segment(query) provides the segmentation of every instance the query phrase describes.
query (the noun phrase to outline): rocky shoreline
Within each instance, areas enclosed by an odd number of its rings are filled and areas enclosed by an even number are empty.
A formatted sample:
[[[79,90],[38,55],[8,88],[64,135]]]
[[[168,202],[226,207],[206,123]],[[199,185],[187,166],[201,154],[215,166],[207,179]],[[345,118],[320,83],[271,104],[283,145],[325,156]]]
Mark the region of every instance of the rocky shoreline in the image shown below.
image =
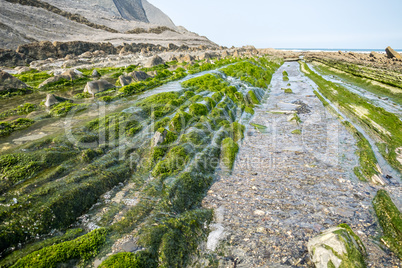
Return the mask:
[[[379,236],[380,227],[372,208],[371,203],[378,188],[355,179],[350,172],[356,164],[354,139],[335,117],[328,112],[313,92],[314,88],[299,70],[299,63],[285,63],[274,75],[268,99],[257,110],[252,122],[265,126],[267,131],[261,131],[249,125],[231,176],[221,175],[212,186],[203,202],[203,206],[215,209],[215,221],[212,226],[213,235],[209,239],[210,249],[215,251],[219,267],[314,267],[307,249],[307,242],[328,228],[344,223],[349,224],[366,246],[368,267],[398,267],[400,261],[390,254],[371,238]],[[306,104],[311,112],[299,113],[301,124],[289,121],[289,113],[296,112],[295,100]],[[282,81],[282,74],[284,70],[288,73],[293,94],[285,94],[282,89],[288,85],[288,81]],[[385,188],[392,192],[396,200],[402,200],[402,188],[389,186]],[[292,134],[292,130],[300,128],[303,136]]]
[[[77,109],[74,130],[80,141],[92,142],[102,130],[110,129],[107,125],[100,125],[91,109],[98,104],[106,105],[107,109],[104,119],[115,124],[118,120],[129,120],[126,114],[142,115],[128,124],[127,134],[136,135],[142,124],[147,125],[152,116],[148,107],[154,100],[152,94],[167,94],[168,98],[162,100],[167,109],[173,109],[171,104],[187,100],[194,105],[183,105],[179,111],[169,110],[172,114],[156,123],[170,130],[146,133],[146,138],[157,145],[172,131],[177,134],[177,115],[191,113],[206,121],[205,113],[214,120],[221,114],[230,121],[218,124],[210,121],[188,126],[189,133],[205,124],[215,128],[223,127],[236,116],[241,134],[234,134],[228,150],[219,145],[213,153],[222,157],[226,153],[233,163],[237,150],[237,142],[241,145],[233,171],[222,162],[215,181],[210,189],[204,189],[206,195],[201,206],[196,206],[197,221],[214,210],[216,219],[211,224],[209,238],[200,247],[202,254],[194,258],[197,265],[208,267],[313,267],[315,259],[308,246],[310,241],[329,228],[335,232],[345,231],[339,224],[347,223],[354,232],[345,237],[357,235],[366,247],[368,267],[398,267],[400,261],[379,239],[384,234],[371,203],[379,189],[386,190],[399,208],[402,202],[402,194],[398,178],[393,178],[392,183],[380,186],[357,180],[353,171],[358,162],[356,140],[338,120],[339,116],[328,112],[324,101],[316,96],[317,86],[299,70],[299,57],[307,54],[273,50],[258,50],[253,47],[231,48],[177,46],[173,44],[166,47],[144,44],[126,44],[117,48],[110,44],[70,43],[55,43],[46,42],[22,46],[17,50],[31,60],[29,65],[6,69],[1,74],[5,81],[22,86],[21,90],[32,90],[30,97],[33,104],[15,107],[12,102],[25,96],[5,97],[4,103],[13,108],[1,114],[6,118],[0,129],[16,132],[2,142],[4,157],[11,157],[9,153],[24,147],[22,154],[53,153],[61,154],[54,161],[63,161],[63,168],[42,179],[43,173],[35,173],[43,182],[57,185],[67,178],[73,184],[75,171],[85,181],[86,165],[92,167],[88,186],[93,188],[84,212],[70,211],[75,214],[68,219],[89,232],[86,236],[104,237],[106,228],[113,233],[114,244],[91,261],[95,267],[114,254],[140,254],[155,246],[149,242],[141,244],[141,227],[159,225],[152,220],[159,198],[169,198],[161,192],[156,199],[153,195],[178,178],[177,174],[161,182],[165,186],[153,188],[152,184],[144,183],[142,175],[136,169],[134,178],[129,175],[132,169],[127,160],[119,162],[114,152],[107,146],[86,150],[63,139],[40,141],[49,135],[61,136],[67,120],[62,119],[70,109]],[[185,76],[208,70],[210,73],[194,80],[201,85],[199,90],[190,85],[188,93],[177,83],[170,83],[158,93],[158,87],[168,82],[180,80]],[[30,178],[26,183],[23,194],[27,201],[38,197],[28,192],[39,190]],[[207,81],[216,79],[229,83],[223,93],[214,94],[216,84],[209,85]],[[27,88],[8,73],[31,77],[39,76],[37,81],[26,80],[33,87]],[[3,208],[14,208],[14,193],[12,189],[1,202]],[[149,166],[145,178],[156,183],[154,175],[164,171],[159,164],[157,170]],[[63,217],[61,203],[75,204],[75,199],[57,199],[53,205],[61,209],[58,217]],[[116,174],[112,187],[96,183],[99,177],[106,183],[109,179],[103,173]],[[137,142],[143,144],[138,151],[149,158],[153,146],[144,146],[141,136]],[[132,229],[121,236],[115,236],[115,228],[132,224]],[[217,131],[211,144],[215,146],[223,132]],[[22,132],[17,132],[35,122],[29,118],[37,120],[35,127]],[[180,144],[191,138],[184,135],[176,138]],[[48,90],[45,108],[38,108]],[[270,72],[278,67],[283,58],[285,62],[273,76]],[[219,66],[225,66],[226,73],[212,70]],[[270,91],[261,99],[272,77]],[[151,100],[147,104],[141,103],[141,95]],[[86,130],[80,129],[82,122],[89,122]],[[187,160],[192,165],[199,160],[195,157]],[[245,102],[242,106],[231,105],[230,102]],[[179,216],[169,215],[169,220],[178,220]],[[15,196],[17,202],[23,202],[22,196]],[[192,198],[184,198],[179,201],[192,202]],[[142,94],[144,90],[150,90],[152,95]],[[80,166],[71,174],[69,168]],[[111,137],[117,141],[119,137],[112,133]],[[107,189],[109,197],[101,197]],[[23,158],[20,165],[29,165]],[[134,153],[126,148],[125,155]],[[275,67],[263,67],[267,62]],[[162,162],[170,159],[170,152],[166,157]],[[67,157],[77,158],[70,162]],[[252,113],[255,117],[248,123]],[[66,148],[72,151],[65,155]],[[25,122],[14,122],[24,118]],[[99,231],[90,232],[99,227]]]

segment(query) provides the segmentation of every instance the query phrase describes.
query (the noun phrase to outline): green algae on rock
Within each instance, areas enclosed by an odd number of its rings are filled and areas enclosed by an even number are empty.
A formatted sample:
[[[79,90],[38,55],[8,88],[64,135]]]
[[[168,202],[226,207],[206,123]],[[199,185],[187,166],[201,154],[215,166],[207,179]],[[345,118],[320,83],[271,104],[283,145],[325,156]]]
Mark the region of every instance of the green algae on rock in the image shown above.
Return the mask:
[[[222,161],[224,164],[228,169],[232,169],[234,164],[237,153],[239,149],[239,146],[234,142],[232,138],[228,137],[229,138],[225,138],[222,142],[222,150],[221,148],[222,154]]]
[[[152,255],[147,251],[143,250],[135,253],[127,252],[121,252],[113,255],[109,257],[104,261],[102,263],[98,268],[129,268],[127,267],[150,268],[157,267],[157,263],[152,259]]]
[[[300,129],[296,129],[292,131],[291,134],[299,135],[303,134],[302,133]]]
[[[384,190],[379,190],[376,195],[373,201],[373,205],[381,226],[383,230],[384,235],[380,240],[388,247],[402,260],[402,214],[395,205],[392,201],[388,193]]]
[[[12,132],[27,128],[33,124],[35,123],[35,121],[31,119],[21,118],[8,122],[0,122],[0,137],[4,137],[10,135]]]
[[[346,268],[352,267],[361,268],[366,268],[365,259],[366,252],[364,246],[360,239],[347,224],[341,224],[341,225],[326,230],[318,236],[310,240],[307,245],[309,253],[313,262],[317,268],[337,267]]]
[[[379,141],[378,144],[379,151],[392,167],[402,172],[402,163],[397,160],[396,149],[402,146],[402,132],[399,130],[402,129],[402,121],[394,114],[387,111],[368,102],[362,97],[354,93],[339,85],[326,80],[319,75],[311,71],[306,63],[300,62],[300,67],[303,72],[318,85],[320,92],[330,101],[338,104],[339,109],[344,113],[348,115],[352,118],[367,130],[369,134]]]
[[[47,267],[57,267],[57,265],[71,259],[79,258],[86,260],[96,255],[101,245],[105,242],[107,230],[102,228],[101,229],[97,229],[85,235],[70,241],[64,242],[41,249],[26,256],[16,262],[12,267]]]
[[[13,190],[7,192],[1,202],[10,206],[0,206],[0,214],[7,224],[0,224],[1,242],[0,252],[4,252],[11,247],[31,241],[36,237],[45,235],[55,229],[64,231],[95,204],[103,194],[125,183],[135,184],[135,188],[138,193],[138,203],[122,211],[124,216],[117,220],[113,217],[122,207],[118,205],[111,206],[96,223],[106,228],[105,237],[107,243],[103,242],[93,248],[84,249],[84,254],[71,254],[67,257],[59,255],[64,251],[70,252],[69,244],[57,244],[52,248],[43,248],[44,258],[38,258],[39,250],[26,257],[21,265],[28,263],[43,264],[50,249],[54,251],[54,255],[48,258],[51,268],[54,263],[74,263],[81,264],[101,250],[102,254],[111,252],[111,244],[124,235],[134,231],[140,238],[139,245],[146,250],[130,255],[117,255],[103,265],[113,265],[114,260],[121,260],[125,263],[145,263],[168,267],[179,267],[188,264],[192,256],[197,253],[198,243],[206,238],[213,211],[201,209],[201,202],[213,182],[215,171],[225,150],[226,138],[231,140],[230,158],[234,161],[233,150],[244,137],[244,126],[239,123],[243,115],[253,106],[247,103],[243,89],[231,86],[223,75],[206,75],[183,82],[184,91],[158,93],[149,97],[133,102],[132,106],[136,108],[133,114],[122,112],[108,114],[77,126],[72,130],[73,138],[63,135],[30,144],[20,150],[37,150],[39,154],[49,155],[51,151],[60,155],[58,166],[51,166],[36,170],[25,180],[18,184],[11,185]],[[258,59],[259,66],[265,66],[267,78],[275,69],[264,65],[264,59]],[[31,160],[16,159],[15,166],[22,166]],[[156,132],[165,137],[159,142],[155,142]],[[248,80],[258,82],[258,76],[248,75]],[[136,155],[144,163],[132,161],[131,157]],[[137,144],[131,148],[130,140]],[[79,241],[87,241],[84,235]]]
[[[362,181],[369,181],[377,184],[378,183],[382,184],[382,180],[379,177],[379,173],[377,165],[377,160],[375,156],[371,146],[367,139],[363,135],[363,134],[356,129],[349,121],[344,120],[334,108],[316,91],[314,91],[315,95],[319,98],[323,105],[325,107],[335,116],[341,120],[342,120],[342,123],[351,134],[355,137],[358,150],[356,153],[359,158],[359,162],[360,166],[355,167],[353,171],[357,178]]]
[[[292,89],[288,88],[285,88],[284,91],[284,93],[290,94],[293,93]]]

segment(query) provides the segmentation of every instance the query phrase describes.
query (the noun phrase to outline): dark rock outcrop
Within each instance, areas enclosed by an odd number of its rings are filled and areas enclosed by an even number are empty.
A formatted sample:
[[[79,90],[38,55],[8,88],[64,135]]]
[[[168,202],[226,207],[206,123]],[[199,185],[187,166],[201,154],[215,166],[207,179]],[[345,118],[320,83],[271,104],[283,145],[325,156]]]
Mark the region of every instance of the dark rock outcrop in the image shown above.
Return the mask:
[[[209,53],[204,53],[202,54],[197,58],[200,60],[212,59],[213,57],[214,56]]]
[[[134,71],[126,75],[122,75],[119,77],[119,81],[122,86],[125,86],[130,84],[134,82],[134,81],[138,82],[139,81],[143,81],[150,77],[147,73],[140,71]]]
[[[57,50],[50,41],[44,41],[40,42],[36,42],[19,46],[15,52],[23,54],[27,57],[33,60],[44,60],[53,57],[57,54]]]
[[[0,92],[11,91],[28,88],[28,86],[23,82],[6,72],[0,70]]]
[[[230,56],[230,55],[227,50],[225,50],[221,53],[221,57],[223,58],[227,58],[226,57]]]
[[[64,42],[55,42],[44,41],[40,42],[37,42],[21,45],[17,48],[16,52],[20,54],[25,56],[28,60],[28,62],[36,60],[44,60],[50,58],[63,58],[69,55],[74,55],[76,56],[81,55],[87,52],[103,51],[108,54],[116,54],[117,52],[116,48],[110,43],[95,43],[78,41]]]
[[[117,49],[110,43],[96,43],[77,41],[73,41],[69,42],[55,42],[52,44],[56,47],[57,51],[57,57],[60,58],[67,56],[69,54],[75,55],[77,56],[87,52],[103,51],[107,54],[115,54],[117,53]]]
[[[34,42],[18,46],[17,51],[0,49],[0,66],[6,66],[10,67],[19,66],[23,66],[32,62],[32,61],[45,60],[51,58],[55,59],[62,58],[73,61],[70,63],[66,61],[64,68],[71,67],[76,65],[77,56],[84,58],[102,56],[116,54],[120,53],[121,54],[138,53],[142,51],[144,53],[153,52],[176,51],[181,51],[198,50],[195,48],[190,49],[188,46],[183,45],[179,47],[174,44],[169,44],[167,48],[159,45],[140,43],[125,44],[116,47],[109,43],[95,43],[80,41],[76,41],[62,42],[56,41],[52,43],[48,41],[42,41],[40,42]],[[217,55],[209,53],[203,56],[203,58],[216,57]],[[185,61],[189,62],[189,57],[187,54]],[[207,47],[201,46],[198,49],[204,49]],[[156,65],[165,63],[162,60]]]
[[[158,26],[156,27],[147,29],[141,28],[136,28],[132,30],[127,31],[126,33],[129,34],[134,34],[149,33],[160,34],[166,31],[178,32],[168,27],[164,26]]]
[[[376,59],[376,60],[382,58],[382,55],[379,53],[372,51],[369,55],[370,57]]]
[[[27,64],[28,63],[27,59],[25,55],[12,50],[4,49],[0,49],[0,65],[3,66],[10,66],[8,67],[15,66],[22,66]]]
[[[385,49],[385,50],[388,57],[389,58],[395,58],[400,60],[402,59],[400,54],[398,53],[393,49],[389,46]]]
[[[169,44],[168,45],[168,50],[173,51],[177,50],[180,48],[176,45],[171,43]]]

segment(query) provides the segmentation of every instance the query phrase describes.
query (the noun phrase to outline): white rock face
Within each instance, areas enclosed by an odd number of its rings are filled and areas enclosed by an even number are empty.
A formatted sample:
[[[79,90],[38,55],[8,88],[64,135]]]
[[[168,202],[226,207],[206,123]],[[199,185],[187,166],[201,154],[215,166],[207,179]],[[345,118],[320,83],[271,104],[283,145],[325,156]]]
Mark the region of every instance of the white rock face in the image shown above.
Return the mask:
[[[331,262],[337,268],[343,263],[341,262],[347,262],[348,264],[354,266],[346,266],[349,267],[365,267],[360,259],[350,259],[349,252],[352,248],[363,255],[362,250],[364,253],[364,248],[360,240],[356,241],[350,232],[344,228],[338,227],[333,227],[325,231],[320,235],[310,240],[307,245],[309,253],[313,262],[317,268],[327,268],[333,266],[327,266]]]
[[[331,260],[335,267],[339,267],[342,261],[342,260],[337,257],[332,251],[325,248],[325,246],[329,246],[336,252],[342,255],[346,253],[346,249],[343,243],[339,239],[337,235],[332,232],[342,229],[343,228],[336,227],[327,230],[321,235],[310,240],[308,244],[308,249],[313,258],[311,259],[316,265],[317,268],[327,268],[328,262]]]

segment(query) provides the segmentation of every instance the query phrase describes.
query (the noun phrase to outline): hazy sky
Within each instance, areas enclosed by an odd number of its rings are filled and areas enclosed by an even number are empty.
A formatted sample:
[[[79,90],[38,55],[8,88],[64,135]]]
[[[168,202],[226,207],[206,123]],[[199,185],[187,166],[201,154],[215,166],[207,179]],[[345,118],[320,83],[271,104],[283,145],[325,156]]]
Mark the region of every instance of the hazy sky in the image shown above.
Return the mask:
[[[168,14],[176,25],[181,25],[192,31],[205,36],[220,45],[231,46],[253,45],[259,48],[343,48],[382,49],[388,46],[398,49],[402,49],[402,0],[341,0],[335,1],[313,0],[204,0],[147,0]]]

